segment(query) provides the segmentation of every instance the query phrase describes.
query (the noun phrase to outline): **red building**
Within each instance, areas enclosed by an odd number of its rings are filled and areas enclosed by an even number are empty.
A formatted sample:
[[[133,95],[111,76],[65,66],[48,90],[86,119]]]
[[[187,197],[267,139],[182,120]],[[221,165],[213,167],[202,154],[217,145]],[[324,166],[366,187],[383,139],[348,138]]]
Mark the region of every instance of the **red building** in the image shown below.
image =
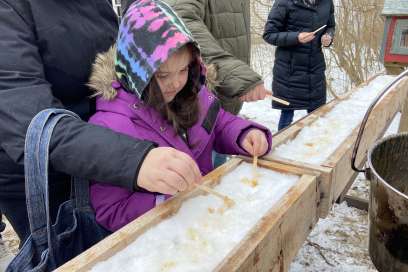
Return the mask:
[[[382,15],[385,16],[385,21],[384,36],[382,46],[382,59],[388,72],[394,74],[400,73],[404,68],[408,66],[408,0],[385,0]]]

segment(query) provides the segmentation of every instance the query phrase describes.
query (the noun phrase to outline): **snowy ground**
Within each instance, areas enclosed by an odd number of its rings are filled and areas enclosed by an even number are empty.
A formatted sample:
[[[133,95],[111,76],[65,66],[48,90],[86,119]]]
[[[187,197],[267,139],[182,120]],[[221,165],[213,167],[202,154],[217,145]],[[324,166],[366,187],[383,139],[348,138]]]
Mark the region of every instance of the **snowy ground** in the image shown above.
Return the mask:
[[[290,272],[329,272],[366,272],[377,271],[374,267],[368,255],[367,246],[368,248],[368,216],[366,212],[348,206],[344,202],[341,204],[335,204],[332,209],[329,215],[326,219],[320,219],[318,223],[309,236],[290,267]]]
[[[8,222],[8,221],[3,218],[3,219],[6,223],[6,227],[5,231],[1,233],[2,237],[2,239],[0,239],[0,271],[5,271],[7,265],[11,260],[18,250],[19,240]]]

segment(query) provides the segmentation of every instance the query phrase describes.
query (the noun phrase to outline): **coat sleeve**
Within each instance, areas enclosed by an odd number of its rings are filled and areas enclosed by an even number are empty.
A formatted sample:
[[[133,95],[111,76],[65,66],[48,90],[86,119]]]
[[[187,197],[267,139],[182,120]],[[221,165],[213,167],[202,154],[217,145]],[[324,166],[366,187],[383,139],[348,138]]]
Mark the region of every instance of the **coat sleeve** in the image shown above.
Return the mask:
[[[15,163],[23,164],[25,133],[32,118],[41,110],[52,107],[61,108],[65,107],[53,95],[50,84],[45,77],[40,53],[37,46],[34,32],[23,12],[24,9],[17,11],[17,7],[9,3],[20,3],[24,1],[8,2],[4,0],[0,0],[0,31],[1,35],[0,44],[0,146]],[[50,164],[54,170],[90,179],[101,180],[108,180],[116,185],[133,190],[138,171],[145,156],[153,147],[152,143],[135,140],[129,137],[115,133],[108,129],[95,126],[73,118],[63,118],[55,128],[50,146]]]
[[[239,97],[245,94],[257,85],[263,83],[261,76],[256,73],[244,62],[238,59],[228,52],[224,50],[210,32],[204,21],[206,5],[207,0],[175,0],[171,1],[167,1],[181,18],[191,32],[194,38],[200,46],[201,52],[206,63],[211,64],[215,64],[217,68],[217,80],[219,84],[216,91],[222,101]]]
[[[263,38],[266,42],[275,46],[286,47],[290,46],[294,46],[298,44],[298,38],[299,32],[289,32],[287,31],[285,23],[287,15],[287,0],[276,0],[268,16],[264,31]]]
[[[156,194],[148,192],[132,192],[123,188],[99,183],[91,184],[90,193],[91,204],[95,212],[97,222],[107,229],[113,232],[119,229],[156,206]]]
[[[214,149],[219,153],[226,154],[234,154],[249,155],[241,146],[241,142],[246,134],[252,129],[258,129],[264,132],[268,142],[268,149],[266,154],[270,152],[272,141],[272,136],[270,131],[265,127],[259,124],[241,118],[230,113],[225,111],[221,108],[218,114],[217,120],[215,124],[214,132],[216,136]]]
[[[327,23],[327,27],[325,33],[331,36],[332,37],[332,41],[329,46],[333,43],[334,38],[335,34],[335,13],[333,1],[331,1],[331,5],[329,19]]]

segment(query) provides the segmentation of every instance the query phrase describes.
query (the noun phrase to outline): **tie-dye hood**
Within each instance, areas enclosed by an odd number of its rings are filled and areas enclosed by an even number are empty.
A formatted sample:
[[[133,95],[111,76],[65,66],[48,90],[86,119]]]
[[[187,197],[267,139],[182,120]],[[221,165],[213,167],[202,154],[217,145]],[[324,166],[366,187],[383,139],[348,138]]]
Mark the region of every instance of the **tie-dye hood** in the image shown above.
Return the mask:
[[[193,43],[199,48],[193,39],[191,34],[181,20],[167,4],[157,0],[137,0],[130,5],[123,17],[119,29],[117,44],[117,50],[115,62],[115,70],[117,79],[127,90],[132,92],[140,98],[145,88],[149,83],[154,73],[158,70],[159,66],[167,60],[169,56],[187,43]]]

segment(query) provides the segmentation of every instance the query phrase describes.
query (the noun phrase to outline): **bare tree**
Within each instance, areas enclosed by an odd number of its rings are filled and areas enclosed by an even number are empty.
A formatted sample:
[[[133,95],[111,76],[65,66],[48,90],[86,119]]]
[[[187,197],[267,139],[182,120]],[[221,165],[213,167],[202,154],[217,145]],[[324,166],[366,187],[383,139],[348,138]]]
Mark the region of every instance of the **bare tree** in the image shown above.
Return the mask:
[[[346,92],[350,88],[363,82],[371,75],[383,69],[380,58],[380,47],[382,39],[384,25],[384,21],[380,14],[382,9],[384,0],[335,0],[336,26],[336,31],[335,40],[331,48],[324,50],[327,63],[327,70],[328,88],[338,93]],[[264,76],[270,74],[273,63],[273,47],[265,44],[262,39],[262,36],[267,16],[273,4],[273,0],[251,0],[251,15],[252,43],[253,68],[259,72]]]
[[[263,41],[262,37],[266,20],[270,10],[272,6],[273,0],[251,0],[251,34],[252,44],[251,53],[252,65],[253,69],[259,73],[267,80],[271,78],[272,70],[274,59],[274,47],[270,46],[270,45]]]
[[[339,0],[336,6],[336,37],[333,45],[326,55],[332,61],[329,66],[329,72],[337,67],[349,78],[349,83],[345,86],[345,91],[354,85],[357,85],[367,80],[366,79],[383,68],[380,58],[380,48],[383,34],[384,22],[380,15],[383,5],[383,0]],[[330,88],[332,88],[331,81],[329,81]]]

